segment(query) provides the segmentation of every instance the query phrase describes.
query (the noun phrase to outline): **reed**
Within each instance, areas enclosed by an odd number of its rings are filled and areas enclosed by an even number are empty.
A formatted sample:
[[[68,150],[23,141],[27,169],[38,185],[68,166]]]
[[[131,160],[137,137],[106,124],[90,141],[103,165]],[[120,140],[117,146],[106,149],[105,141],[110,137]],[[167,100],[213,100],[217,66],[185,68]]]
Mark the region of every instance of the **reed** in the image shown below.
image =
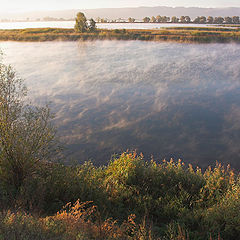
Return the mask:
[[[217,43],[240,42],[240,33],[239,29],[223,28],[204,28],[182,27],[178,27],[174,28],[159,29],[149,30],[129,30],[121,29],[109,30],[99,29],[94,32],[77,33],[72,29],[43,28],[35,29],[27,29],[5,30],[0,30],[0,41],[28,41],[33,42],[56,41],[77,41],[82,40],[82,41],[105,40],[131,40],[154,41],[170,41],[192,43]]]

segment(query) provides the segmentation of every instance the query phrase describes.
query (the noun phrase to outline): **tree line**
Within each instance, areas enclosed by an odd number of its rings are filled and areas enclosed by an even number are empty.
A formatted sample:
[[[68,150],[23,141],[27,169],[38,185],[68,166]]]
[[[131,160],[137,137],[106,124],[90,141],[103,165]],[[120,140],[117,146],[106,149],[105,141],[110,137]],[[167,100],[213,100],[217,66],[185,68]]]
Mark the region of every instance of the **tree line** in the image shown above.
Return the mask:
[[[216,17],[209,16],[207,17],[203,16],[199,16],[194,19],[192,19],[188,16],[182,16],[179,18],[175,16],[172,17],[162,16],[159,15],[155,17],[153,15],[150,19],[150,17],[145,17],[143,18],[143,22],[148,23],[150,22],[155,23],[169,23],[167,22],[176,23],[186,23],[205,24],[238,24],[240,23],[240,19],[239,16],[235,16],[231,17],[227,16],[228,17],[220,17],[222,16]],[[129,18],[128,21],[131,22],[135,22],[135,19],[131,18]]]
[[[173,16],[174,17],[163,16],[157,15],[159,16],[145,17],[142,20],[142,22],[147,23],[185,23],[206,24],[240,24],[240,17],[238,16],[234,16],[230,17],[230,16],[225,17],[217,16],[219,17],[207,16],[209,17],[203,16],[199,16],[194,19],[191,19],[190,16],[179,16],[181,17]],[[125,22],[133,23],[138,22],[140,21],[132,17],[130,17],[126,20],[119,18],[121,19],[115,20],[111,20],[104,18],[97,17],[96,20],[97,23],[110,23]]]
[[[225,17],[217,16],[219,17],[207,16],[209,17],[203,16],[199,16],[194,19],[191,19],[190,16],[179,16],[181,17],[173,16],[174,17],[163,16],[157,15],[159,16],[145,17],[142,20],[142,22],[147,23],[185,23],[204,24],[240,24],[240,18],[239,16],[235,16],[231,17],[229,16]],[[96,22],[101,23],[108,23],[125,22],[134,23],[138,20],[132,17],[129,17],[128,20],[121,19],[115,20],[109,20],[105,18],[100,18],[99,16],[96,20]]]

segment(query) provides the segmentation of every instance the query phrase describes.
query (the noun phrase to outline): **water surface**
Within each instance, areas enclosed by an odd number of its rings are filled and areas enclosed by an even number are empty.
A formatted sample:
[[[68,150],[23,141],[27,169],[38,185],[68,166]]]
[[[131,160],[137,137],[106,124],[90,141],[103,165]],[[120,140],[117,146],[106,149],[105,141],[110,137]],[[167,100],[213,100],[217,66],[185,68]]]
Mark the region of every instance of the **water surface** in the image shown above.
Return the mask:
[[[149,160],[152,154],[155,159],[180,158],[187,162],[202,166],[213,164],[217,161],[230,164],[235,168],[240,168],[240,150],[239,146],[240,138],[240,45],[234,44],[188,44],[130,41],[97,41],[95,42],[56,42],[34,43],[1,42],[0,46],[5,54],[4,61],[13,65],[25,80],[29,90],[29,95],[34,102],[39,103],[51,101],[52,110],[56,113],[55,123],[58,128],[59,135],[68,148],[68,155],[80,162],[91,159],[98,164],[107,163],[113,153],[119,153],[128,149],[142,152]]]
[[[157,29],[169,27],[220,27],[222,28],[223,26],[216,25],[200,24],[184,24],[164,23],[97,23],[97,27],[99,28],[106,29]],[[16,29],[35,28],[74,28],[75,22],[76,21],[49,21],[45,22],[0,22],[0,29]]]

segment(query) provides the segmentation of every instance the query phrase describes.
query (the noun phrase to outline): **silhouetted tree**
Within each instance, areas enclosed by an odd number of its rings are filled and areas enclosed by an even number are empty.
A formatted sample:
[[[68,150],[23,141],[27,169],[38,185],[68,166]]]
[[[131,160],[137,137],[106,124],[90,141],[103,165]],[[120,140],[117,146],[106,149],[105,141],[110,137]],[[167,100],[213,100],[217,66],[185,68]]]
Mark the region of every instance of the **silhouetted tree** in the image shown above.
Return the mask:
[[[89,28],[88,26],[89,31],[93,32],[96,31],[96,23],[93,18],[90,19]]]
[[[163,16],[161,20],[162,23],[166,23],[171,20],[170,19],[170,18],[166,16]]]
[[[213,24],[214,20],[214,18],[212,16],[208,16],[207,21],[208,24]]]
[[[77,14],[75,26],[74,28],[76,32],[78,32],[82,33],[87,31],[88,30],[87,21],[86,17],[85,17],[84,13],[80,12]]]
[[[149,23],[150,22],[150,18],[149,17],[145,17],[143,20],[144,23]]]
[[[234,24],[239,24],[240,22],[239,16],[233,16],[232,20]]]
[[[191,18],[189,16],[185,16],[185,21],[186,23],[190,23],[191,22]]]
[[[193,20],[193,23],[198,24],[200,23],[200,17],[199,16],[197,17]]]
[[[130,17],[128,19],[129,24],[130,23],[134,23],[135,21],[135,19]]]
[[[224,20],[226,24],[232,24],[233,22],[231,17],[225,17]]]
[[[186,23],[185,18],[185,16],[181,16],[180,19],[181,24],[182,23]]]
[[[183,23],[190,23],[191,21],[190,17],[188,16],[181,16],[180,18],[180,22]]]
[[[156,18],[156,20],[159,24],[161,22],[162,18],[159,14]]]
[[[200,19],[200,24],[206,24],[207,20],[205,16],[201,16]]]
[[[214,20],[214,24],[222,24],[224,22],[224,18],[220,17],[215,17]]]
[[[175,16],[173,16],[171,20],[172,23],[178,23],[179,22],[179,18],[178,18]]]
[[[156,23],[157,20],[156,19],[153,15],[151,18],[151,22],[154,23]]]

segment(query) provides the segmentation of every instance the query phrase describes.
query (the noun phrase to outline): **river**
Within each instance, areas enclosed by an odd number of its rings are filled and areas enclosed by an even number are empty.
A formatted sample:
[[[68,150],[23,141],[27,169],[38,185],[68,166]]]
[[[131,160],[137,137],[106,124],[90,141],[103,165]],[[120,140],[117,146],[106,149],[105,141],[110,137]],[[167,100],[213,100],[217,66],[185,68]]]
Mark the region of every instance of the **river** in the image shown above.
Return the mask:
[[[159,29],[169,27],[220,27],[222,28],[223,26],[216,25],[202,24],[185,24],[163,23],[97,23],[97,27],[103,29]],[[42,22],[38,21],[40,22],[0,22],[0,29],[16,29],[35,28],[74,28],[75,22],[73,21],[52,21]]]
[[[29,97],[36,105],[51,102],[51,109],[56,114],[55,122],[61,140],[66,148],[66,162],[71,158],[79,162],[83,162],[90,159],[97,164],[106,164],[114,153],[118,154],[127,150],[136,150],[143,153],[148,160],[152,156],[157,160],[174,158],[175,160],[182,159],[187,163],[192,163],[204,167],[210,164],[214,165],[216,161],[231,165],[236,168],[240,168],[240,70],[239,66],[240,52],[240,45],[234,44],[190,44],[134,41],[96,41],[92,42],[49,42],[39,43],[1,42],[0,47],[4,53],[4,62],[12,64],[20,76],[24,79],[29,90]]]

